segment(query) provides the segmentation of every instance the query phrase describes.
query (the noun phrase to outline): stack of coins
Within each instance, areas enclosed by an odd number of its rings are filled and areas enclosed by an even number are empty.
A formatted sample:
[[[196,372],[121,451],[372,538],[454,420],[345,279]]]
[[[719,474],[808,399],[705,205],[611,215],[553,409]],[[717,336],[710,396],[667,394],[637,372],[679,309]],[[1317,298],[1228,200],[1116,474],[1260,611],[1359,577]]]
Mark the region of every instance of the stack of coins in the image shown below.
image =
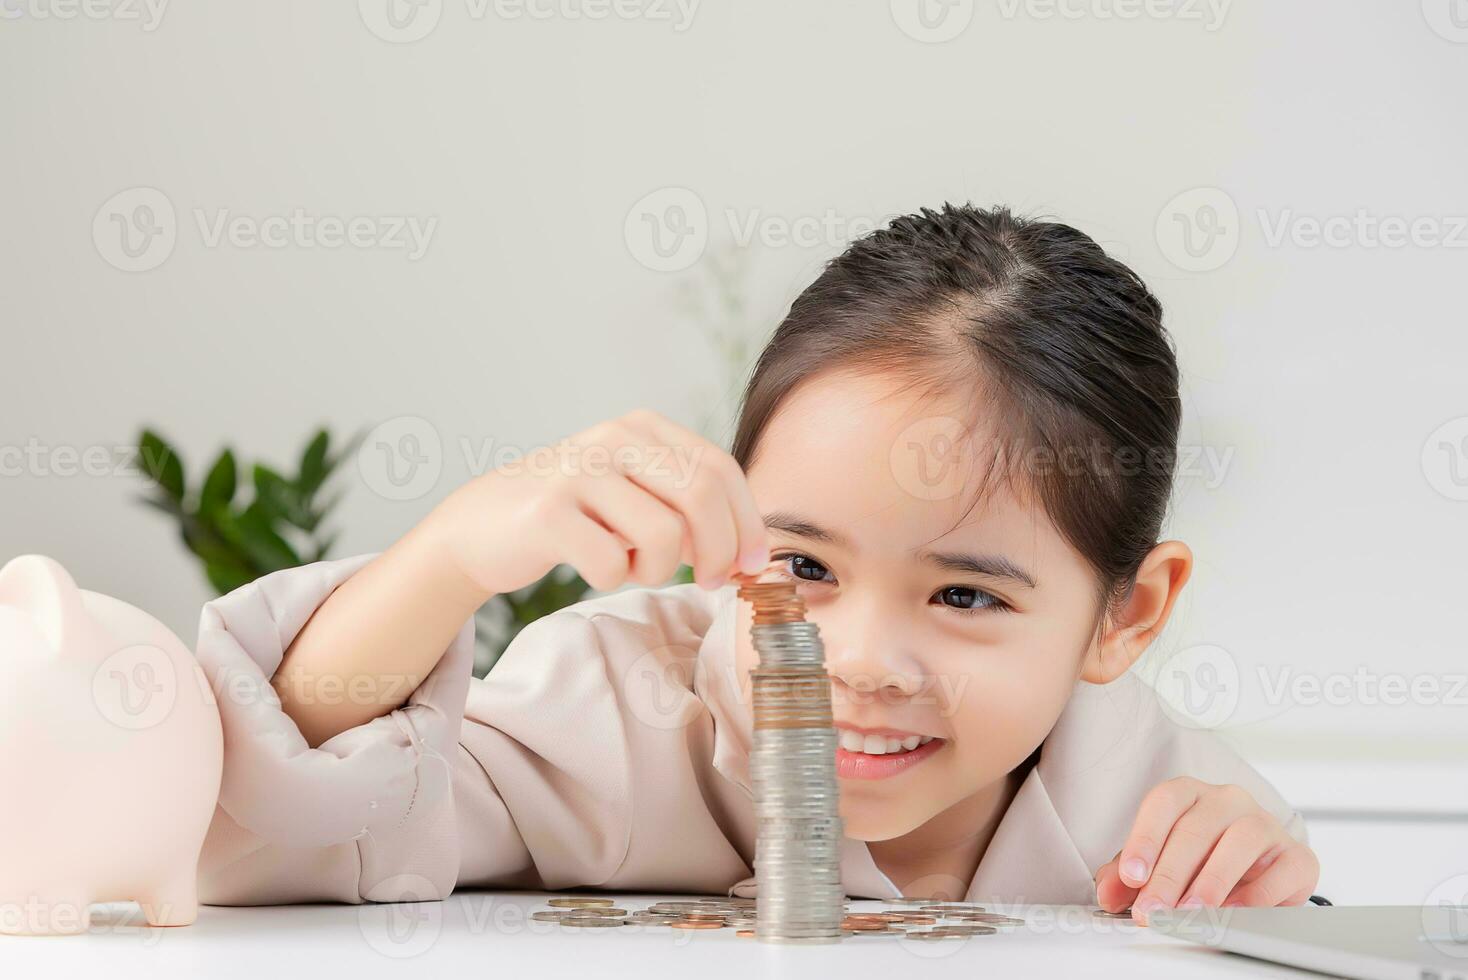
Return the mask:
[[[742,579],[737,595],[753,605],[752,641],[761,661],[752,672],[753,736],[750,767],[758,827],[755,867],[757,885],[755,938],[763,942],[793,944],[833,943],[841,940],[845,898],[840,875],[839,853],[843,830],[838,811],[838,788],[835,766],[837,736],[832,717],[830,682],[817,626],[805,620],[805,606],[791,581],[765,582]]]

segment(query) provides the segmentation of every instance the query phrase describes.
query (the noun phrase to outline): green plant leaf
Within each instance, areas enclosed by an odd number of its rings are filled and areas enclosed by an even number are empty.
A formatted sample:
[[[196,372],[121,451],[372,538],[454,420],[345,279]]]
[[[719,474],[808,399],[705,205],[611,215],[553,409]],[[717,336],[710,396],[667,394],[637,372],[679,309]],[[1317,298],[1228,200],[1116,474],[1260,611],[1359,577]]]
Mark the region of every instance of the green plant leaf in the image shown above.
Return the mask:
[[[181,522],[181,533],[186,546],[206,564],[215,564],[223,566],[238,566],[258,575],[259,569],[252,568],[249,558],[241,548],[231,543],[219,524],[219,520],[230,521],[228,512],[220,511],[208,516],[186,516]]]
[[[308,531],[313,523],[312,516],[295,485],[273,470],[262,464],[256,464],[253,469],[253,482],[256,493],[255,506],[262,510],[272,518],[281,520]]]
[[[184,512],[181,503],[165,494],[161,493],[153,496],[138,496],[138,501],[173,517],[178,518],[182,516]]]
[[[234,458],[230,449],[225,449],[219,456],[207,475],[200,494],[199,509],[200,513],[210,513],[219,509],[228,507],[232,501],[237,488],[236,467]]]
[[[210,563],[205,562],[205,574],[210,582],[220,595],[226,594],[243,585],[247,584],[256,578],[252,571],[241,566]]]
[[[329,472],[328,465],[329,433],[323,429],[318,431],[303,451],[299,466],[299,472],[295,485],[304,496],[309,497],[319,489]]]
[[[301,564],[301,560],[292,547],[272,528],[270,518],[266,511],[260,508],[256,501],[237,517],[221,512],[218,516],[220,529],[226,540],[240,550],[257,569],[264,573]]]
[[[174,500],[182,502],[185,490],[185,477],[180,457],[163,439],[151,430],[144,429],[139,440],[141,463],[145,473]]]
[[[172,517],[184,546],[198,558],[206,576],[215,588],[225,592],[273,571],[302,564],[302,553],[311,561],[322,560],[337,542],[337,531],[321,532],[320,525],[342,499],[341,491],[318,503],[317,492],[344,458],[353,452],[366,433],[358,432],[333,454],[333,440],[324,428],[313,435],[302,452],[297,476],[290,480],[264,464],[249,468],[254,495],[243,510],[236,510],[242,466],[229,448],[223,449],[210,468],[195,499],[187,499],[183,460],[154,430],[144,430],[138,442],[144,470],[157,489],[139,497],[140,502]],[[291,528],[299,528],[305,535],[297,537]]]
[[[685,564],[679,566],[673,577],[673,583],[686,584],[695,582],[693,567]]]
[[[590,590],[589,586],[573,569],[567,578],[568,566],[559,566],[529,587],[503,597],[511,609],[513,621],[523,626],[545,615],[581,601]]]

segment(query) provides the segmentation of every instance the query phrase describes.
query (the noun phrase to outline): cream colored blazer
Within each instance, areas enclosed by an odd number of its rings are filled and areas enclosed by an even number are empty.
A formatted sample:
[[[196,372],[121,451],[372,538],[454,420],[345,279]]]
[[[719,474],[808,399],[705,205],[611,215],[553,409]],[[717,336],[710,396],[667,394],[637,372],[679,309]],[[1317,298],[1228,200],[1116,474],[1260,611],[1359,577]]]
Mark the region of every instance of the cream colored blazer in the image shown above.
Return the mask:
[[[735,586],[708,593],[695,584],[628,590],[581,602],[536,621],[518,635],[486,679],[472,678],[473,623],[469,621],[405,706],[310,749],[268,683],[288,646],[319,604],[372,555],[278,571],[204,606],[197,654],[218,698],[226,740],[221,797],[200,860],[200,901],[221,905],[442,899],[457,887],[563,890],[582,887],[623,891],[753,895],[756,833],[748,767],[752,728],[745,689],[734,674]],[[1129,675],[1108,686],[1080,683],[1005,815],[967,890],[968,901],[1091,904],[1094,872],[1120,849],[1145,791],[1174,775],[1241,785],[1303,841],[1304,822],[1263,778],[1211,733],[1179,726],[1164,713],[1148,685]],[[865,842],[845,839],[841,867],[846,892],[853,897],[888,898],[902,894],[875,864]]]

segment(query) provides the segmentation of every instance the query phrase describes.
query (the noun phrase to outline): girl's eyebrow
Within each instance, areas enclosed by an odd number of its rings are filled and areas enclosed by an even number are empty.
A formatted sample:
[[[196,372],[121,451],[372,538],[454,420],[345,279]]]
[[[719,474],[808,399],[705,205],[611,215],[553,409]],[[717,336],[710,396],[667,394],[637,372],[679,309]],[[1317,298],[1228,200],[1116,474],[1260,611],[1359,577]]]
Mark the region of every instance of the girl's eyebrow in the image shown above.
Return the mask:
[[[919,551],[917,555],[919,559],[949,570],[1017,582],[1031,589],[1038,587],[1035,578],[1021,566],[1001,555],[975,555],[967,553]],[[812,521],[787,512],[777,511],[764,516],[764,523],[767,528],[849,549],[849,543],[843,536]]]
[[[919,552],[918,558],[943,568],[987,577],[1011,580],[1024,585],[1031,589],[1036,588],[1036,581],[1027,571],[1004,556],[998,555],[974,555],[965,553],[935,552]]]
[[[825,528],[811,521],[799,517],[788,512],[776,511],[764,516],[764,523],[767,528],[784,532],[841,547],[849,547],[849,544],[843,536],[836,532]]]

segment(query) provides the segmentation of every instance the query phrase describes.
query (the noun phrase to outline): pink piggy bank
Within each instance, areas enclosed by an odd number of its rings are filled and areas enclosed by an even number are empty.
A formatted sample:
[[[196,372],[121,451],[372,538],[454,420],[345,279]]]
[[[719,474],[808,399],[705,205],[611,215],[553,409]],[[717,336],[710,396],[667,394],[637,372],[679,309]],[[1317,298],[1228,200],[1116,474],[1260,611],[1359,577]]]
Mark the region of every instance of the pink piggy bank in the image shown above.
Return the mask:
[[[182,926],[197,919],[197,860],[218,798],[223,760],[223,731],[213,693],[189,649],[163,625],[139,609],[108,596],[79,589],[60,563],[32,554],[14,559],[0,569],[0,848],[0,934],[57,934],[86,932],[91,902],[137,900],[150,926]]]

